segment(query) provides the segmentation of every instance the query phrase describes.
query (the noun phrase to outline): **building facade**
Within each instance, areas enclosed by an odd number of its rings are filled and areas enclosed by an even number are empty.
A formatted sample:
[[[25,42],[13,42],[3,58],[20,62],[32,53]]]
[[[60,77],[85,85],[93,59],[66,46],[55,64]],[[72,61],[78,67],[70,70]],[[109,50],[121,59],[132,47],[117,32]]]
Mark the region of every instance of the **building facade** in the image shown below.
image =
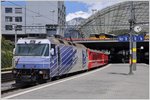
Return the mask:
[[[25,29],[21,27],[24,26],[25,26],[25,9],[21,8],[23,7],[13,6],[2,6],[1,15],[1,30],[2,34],[7,35],[11,35],[15,34],[15,29],[16,25],[18,27],[17,32],[17,34],[24,35],[25,33]]]
[[[15,6],[17,5],[11,6],[2,6],[1,18],[2,22],[1,28],[2,30],[2,35],[13,35],[16,33],[19,35],[38,34],[44,34],[51,35],[58,34],[64,36],[65,18],[65,9],[64,2],[62,1],[26,1],[26,2],[25,6]],[[15,26],[17,26],[17,30],[14,29],[16,29]]]

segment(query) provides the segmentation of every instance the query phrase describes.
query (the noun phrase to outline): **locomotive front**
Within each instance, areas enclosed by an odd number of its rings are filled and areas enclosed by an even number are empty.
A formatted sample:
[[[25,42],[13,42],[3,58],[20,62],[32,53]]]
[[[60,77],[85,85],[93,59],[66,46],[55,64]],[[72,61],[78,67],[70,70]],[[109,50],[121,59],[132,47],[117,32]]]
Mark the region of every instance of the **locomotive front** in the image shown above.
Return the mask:
[[[50,63],[50,41],[47,39],[19,39],[17,43],[17,45],[15,49],[14,50],[13,65],[14,67],[13,72],[12,70],[16,83],[36,82],[41,82],[45,80],[49,79]]]

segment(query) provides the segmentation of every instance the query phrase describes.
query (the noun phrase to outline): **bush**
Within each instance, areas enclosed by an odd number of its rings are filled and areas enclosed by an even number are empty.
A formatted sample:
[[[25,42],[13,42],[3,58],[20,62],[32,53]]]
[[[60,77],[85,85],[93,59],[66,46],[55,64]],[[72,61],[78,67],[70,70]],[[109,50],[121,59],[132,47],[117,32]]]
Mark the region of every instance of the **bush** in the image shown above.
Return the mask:
[[[1,45],[1,63],[2,69],[5,68],[11,67],[12,63],[13,52],[14,44],[9,40],[5,40],[5,38],[2,38]]]

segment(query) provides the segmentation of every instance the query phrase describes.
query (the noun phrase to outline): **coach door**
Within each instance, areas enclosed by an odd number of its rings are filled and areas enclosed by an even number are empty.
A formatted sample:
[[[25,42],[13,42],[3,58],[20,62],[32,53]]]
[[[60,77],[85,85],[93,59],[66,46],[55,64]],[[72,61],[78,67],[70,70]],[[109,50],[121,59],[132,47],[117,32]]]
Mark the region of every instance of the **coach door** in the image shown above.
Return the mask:
[[[58,76],[59,76],[61,64],[60,51],[60,47],[58,45],[57,49],[58,53],[57,54],[58,60],[57,58],[57,63],[58,67],[57,65],[58,70],[57,68],[58,72]]]

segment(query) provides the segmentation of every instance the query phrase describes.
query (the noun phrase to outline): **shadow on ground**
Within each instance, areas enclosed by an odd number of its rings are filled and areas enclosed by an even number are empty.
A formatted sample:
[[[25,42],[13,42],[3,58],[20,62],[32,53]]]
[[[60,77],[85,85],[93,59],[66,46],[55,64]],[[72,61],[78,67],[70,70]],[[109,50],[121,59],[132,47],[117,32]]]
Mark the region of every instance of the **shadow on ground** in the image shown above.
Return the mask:
[[[130,74],[122,73],[110,72],[109,74],[121,75],[128,75]]]

